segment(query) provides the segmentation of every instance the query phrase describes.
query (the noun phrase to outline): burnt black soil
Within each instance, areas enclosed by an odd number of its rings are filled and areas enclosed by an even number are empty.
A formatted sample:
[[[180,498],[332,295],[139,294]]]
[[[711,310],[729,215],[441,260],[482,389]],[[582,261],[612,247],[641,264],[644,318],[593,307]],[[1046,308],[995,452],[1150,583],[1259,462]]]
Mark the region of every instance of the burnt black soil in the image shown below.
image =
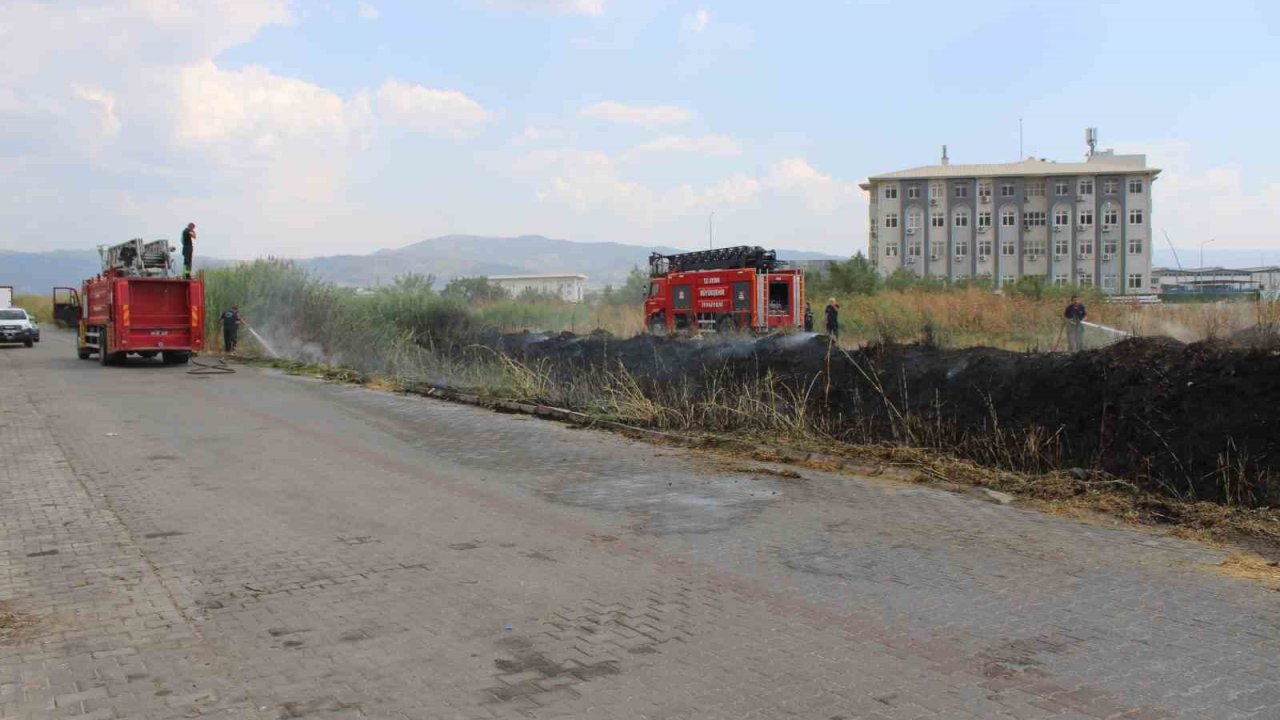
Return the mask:
[[[823,412],[836,434],[852,441],[921,442],[987,460],[1000,457],[994,438],[1001,436],[1009,458],[1019,458],[1029,436],[1047,437],[1053,464],[1098,469],[1130,479],[1151,490],[1197,499],[1270,506],[1280,505],[1280,350],[1274,336],[1242,337],[1219,342],[1184,344],[1168,338],[1129,339],[1103,349],[1075,354],[1029,354],[986,348],[947,350],[917,345],[883,345],[847,352],[831,347],[824,335],[801,335],[704,341],[643,335],[623,341],[601,333],[586,336],[512,335],[490,339],[511,356],[547,367],[560,376],[625,369],[653,395],[665,387],[697,388],[711,377],[750,380],[768,373],[794,388],[812,387],[810,410]]]

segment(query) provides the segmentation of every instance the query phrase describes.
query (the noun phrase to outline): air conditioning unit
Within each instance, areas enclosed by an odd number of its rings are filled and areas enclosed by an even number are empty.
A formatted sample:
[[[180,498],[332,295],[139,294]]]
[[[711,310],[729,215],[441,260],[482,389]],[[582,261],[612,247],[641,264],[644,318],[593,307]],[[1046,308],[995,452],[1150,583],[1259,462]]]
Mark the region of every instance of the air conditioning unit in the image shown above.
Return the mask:
[[[910,227],[906,229],[906,234],[908,235],[912,235],[916,234],[916,228],[912,227]]]
[[[915,264],[916,260],[916,256],[909,256],[906,260],[907,265],[908,264]]]
[[[981,233],[987,233],[990,227],[986,226],[979,226],[978,228],[978,232]]]
[[[1081,232],[1085,232],[1089,230],[1091,226],[1082,225],[1078,225],[1080,226],[1077,226],[1077,230]]]
[[[937,261],[941,258],[937,255],[931,255],[930,258],[931,261]]]
[[[1114,255],[1110,254],[1103,254],[1102,259],[1104,261],[1108,261],[1112,259]]]
[[[1053,228],[1053,232],[1058,233],[1059,233],[1063,230],[1062,226],[1056,225]]]
[[[1089,256],[1083,253],[1077,255],[1077,260],[1086,260],[1090,257]]]
[[[986,262],[989,260],[989,256],[985,255],[981,255],[977,258],[979,262]]]
[[[980,201],[982,204],[986,204],[990,203],[990,197],[986,195],[982,195],[984,196],[980,196]]]
[[[930,206],[935,206],[938,204],[938,200],[935,198],[931,198],[929,202]]]
[[[1028,260],[1032,262],[1038,261],[1039,257],[1039,256],[1035,254],[1032,254],[1028,256]]]

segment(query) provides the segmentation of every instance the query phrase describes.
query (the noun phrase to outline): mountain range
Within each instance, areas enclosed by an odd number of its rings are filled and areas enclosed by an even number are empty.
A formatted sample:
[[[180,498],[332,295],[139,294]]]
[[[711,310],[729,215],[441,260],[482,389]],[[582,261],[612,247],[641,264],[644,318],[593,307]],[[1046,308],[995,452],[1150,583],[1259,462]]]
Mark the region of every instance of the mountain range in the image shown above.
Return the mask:
[[[465,235],[450,235],[362,255],[337,255],[298,259],[294,261],[324,279],[345,287],[374,287],[409,273],[435,276],[439,285],[454,277],[484,275],[578,273],[588,276],[588,286],[621,285],[632,267],[645,267],[650,252],[675,253],[683,250],[661,246],[635,246],[609,242],[577,242],[532,235],[513,237],[488,237]],[[55,285],[78,285],[81,280],[100,271],[100,262],[97,250],[67,250],[33,253],[0,250],[0,285],[13,285],[17,294],[46,292]],[[778,249],[778,258],[791,261],[830,260],[835,256],[818,253]],[[228,266],[234,261],[196,256],[197,269]]]

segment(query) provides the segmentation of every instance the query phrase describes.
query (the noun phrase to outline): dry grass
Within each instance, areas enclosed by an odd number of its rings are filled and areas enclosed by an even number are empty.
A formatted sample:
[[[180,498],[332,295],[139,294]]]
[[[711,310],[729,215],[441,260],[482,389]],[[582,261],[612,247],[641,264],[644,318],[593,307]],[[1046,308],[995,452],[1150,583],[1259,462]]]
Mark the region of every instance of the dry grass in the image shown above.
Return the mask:
[[[1207,566],[1220,574],[1227,576],[1261,583],[1275,590],[1280,591],[1280,561],[1273,561],[1257,555],[1249,554],[1235,554],[1228,556],[1222,563]]]
[[[842,344],[849,345],[885,341],[913,342],[923,339],[927,327],[933,341],[945,347],[991,346],[1012,350],[1061,350],[1066,346],[1060,332],[1065,301],[1060,298],[1033,299],[1016,295],[1002,296],[977,287],[943,292],[907,291],[846,298],[841,301]],[[1186,342],[1225,337],[1256,325],[1271,328],[1280,328],[1280,303],[1224,302],[1194,304],[1124,305],[1093,299],[1088,302],[1089,320],[1140,336],[1164,335]],[[1090,330],[1091,341],[1102,344],[1114,339],[1103,331]]]

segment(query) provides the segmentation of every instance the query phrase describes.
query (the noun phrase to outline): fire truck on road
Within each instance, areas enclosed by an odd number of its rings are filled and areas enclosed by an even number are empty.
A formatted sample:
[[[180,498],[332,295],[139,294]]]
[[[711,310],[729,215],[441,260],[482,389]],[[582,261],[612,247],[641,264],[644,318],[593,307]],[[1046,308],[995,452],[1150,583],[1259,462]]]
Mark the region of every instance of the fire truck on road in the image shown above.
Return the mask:
[[[669,255],[654,252],[650,257],[650,280],[644,304],[646,327],[653,333],[714,331],[721,332],[734,330],[764,332],[803,325],[804,279],[802,270],[787,267],[777,259],[775,251],[749,246],[737,246],[710,250]]]
[[[80,289],[65,287],[54,288],[54,315],[61,321],[78,327],[77,355],[85,360],[95,353],[102,365],[119,364],[131,353],[148,359],[159,355],[166,364],[186,364],[192,354],[203,349],[204,297],[202,280],[179,277],[173,273],[172,249],[165,240],[150,242],[137,239],[100,249],[103,271],[98,275],[84,281]]]

